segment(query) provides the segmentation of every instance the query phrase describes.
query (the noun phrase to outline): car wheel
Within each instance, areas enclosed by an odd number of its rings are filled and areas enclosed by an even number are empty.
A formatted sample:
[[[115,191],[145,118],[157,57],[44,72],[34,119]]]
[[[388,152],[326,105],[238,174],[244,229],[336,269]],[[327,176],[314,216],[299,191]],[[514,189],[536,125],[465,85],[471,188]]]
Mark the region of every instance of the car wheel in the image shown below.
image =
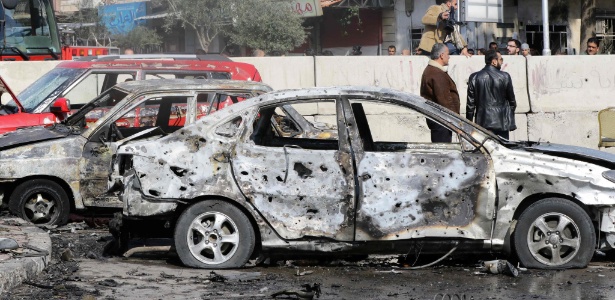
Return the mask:
[[[255,247],[255,235],[254,230],[247,216],[236,207],[229,203],[215,200],[196,203],[182,213],[177,222],[174,235],[176,251],[182,262],[187,266],[198,268],[237,268],[242,266],[248,261]]]
[[[596,242],[595,229],[589,216],[583,209],[571,201],[557,198],[548,198],[532,204],[520,216],[513,236],[515,249],[521,264],[529,268],[554,269],[586,267],[592,258]]]
[[[53,225],[62,225],[67,223],[70,210],[70,206],[68,197],[64,189],[58,184],[50,180],[42,179],[37,179],[24,182],[17,186],[11,195],[9,202],[9,208],[11,212],[19,217],[36,224]]]

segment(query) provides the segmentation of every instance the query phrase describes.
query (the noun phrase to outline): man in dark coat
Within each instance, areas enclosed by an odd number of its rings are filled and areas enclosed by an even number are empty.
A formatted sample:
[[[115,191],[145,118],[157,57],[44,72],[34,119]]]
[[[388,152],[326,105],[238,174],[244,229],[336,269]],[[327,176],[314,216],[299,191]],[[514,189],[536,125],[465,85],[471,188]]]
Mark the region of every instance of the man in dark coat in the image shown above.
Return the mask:
[[[508,73],[500,71],[503,61],[501,54],[493,50],[489,50],[485,55],[485,61],[486,65],[481,71],[471,74],[468,82],[467,97],[466,118],[474,121],[483,127],[504,138],[509,140],[509,132],[516,129],[514,114],[516,107],[516,101],[511,78]]]
[[[432,48],[430,54],[431,59],[422,76],[420,93],[422,97],[435,102],[458,114],[460,113],[460,104],[459,95],[455,83],[448,74],[446,67],[449,61],[449,49],[444,43],[437,43]],[[441,142],[450,143],[452,140],[452,131],[429,119],[427,119],[427,124],[431,131],[431,142]]]

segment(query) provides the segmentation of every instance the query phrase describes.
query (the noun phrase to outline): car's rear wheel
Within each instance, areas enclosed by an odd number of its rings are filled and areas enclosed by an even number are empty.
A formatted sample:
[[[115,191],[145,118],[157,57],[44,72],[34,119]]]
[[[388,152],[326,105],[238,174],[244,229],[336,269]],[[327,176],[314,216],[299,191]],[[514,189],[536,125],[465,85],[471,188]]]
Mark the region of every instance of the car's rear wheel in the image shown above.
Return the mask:
[[[514,244],[517,255],[521,263],[526,267],[548,269],[579,268],[586,267],[592,258],[596,242],[595,229],[589,216],[582,208],[571,201],[557,198],[548,198],[532,204],[520,215],[514,234]]]
[[[9,202],[9,208],[12,213],[34,224],[55,225],[62,225],[67,223],[70,210],[70,205],[68,197],[64,189],[58,183],[45,179],[34,179],[22,183],[17,186],[11,195]]]
[[[255,236],[254,229],[247,216],[238,208],[227,202],[215,200],[210,200],[197,203],[191,206],[182,213],[177,222],[174,235],[176,251],[182,262],[187,266],[198,268],[237,268],[242,266],[248,261],[255,247]]]

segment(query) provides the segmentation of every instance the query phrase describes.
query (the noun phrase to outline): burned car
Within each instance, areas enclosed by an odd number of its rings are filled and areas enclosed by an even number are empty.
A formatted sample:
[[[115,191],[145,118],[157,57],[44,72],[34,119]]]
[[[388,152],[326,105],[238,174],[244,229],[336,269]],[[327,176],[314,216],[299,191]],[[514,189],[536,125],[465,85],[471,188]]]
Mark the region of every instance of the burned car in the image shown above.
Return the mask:
[[[369,87],[330,87],[268,93],[232,106],[160,139],[138,142],[118,148],[118,161],[121,165],[124,189],[120,196],[124,204],[123,220],[132,223],[156,219],[165,220],[171,231],[177,253],[184,265],[202,268],[229,268],[243,266],[254,253],[297,252],[306,251],[324,253],[406,253],[420,247],[422,252],[471,251],[491,251],[514,253],[525,267],[552,269],[586,267],[596,249],[611,249],[615,242],[615,155],[589,149],[551,144],[504,140],[462,117],[422,97],[388,89]],[[308,134],[295,125],[293,134],[278,132],[279,108],[291,106],[312,124],[321,123],[321,134]],[[447,127],[454,135],[453,143],[432,143],[426,123],[428,119]],[[285,124],[294,123],[288,115]]]
[[[108,213],[114,210],[121,211],[122,204],[114,192],[114,181],[112,164],[117,146],[128,144],[137,139],[146,139],[172,133],[197,120],[229,105],[272,90],[269,86],[259,82],[195,79],[125,81],[104,92],[61,123],[21,129],[0,136],[0,193],[3,202],[8,204],[11,211],[18,216],[37,224],[66,224],[70,211],[88,209]]]

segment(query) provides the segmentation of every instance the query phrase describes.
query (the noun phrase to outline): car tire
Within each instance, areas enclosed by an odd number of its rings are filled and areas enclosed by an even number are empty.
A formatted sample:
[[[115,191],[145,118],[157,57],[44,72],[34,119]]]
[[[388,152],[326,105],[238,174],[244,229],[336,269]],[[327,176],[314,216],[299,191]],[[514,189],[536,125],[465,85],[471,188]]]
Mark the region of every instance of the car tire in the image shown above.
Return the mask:
[[[515,250],[521,264],[528,268],[551,269],[580,268],[586,267],[592,258],[596,244],[595,229],[589,216],[580,206],[569,200],[554,198],[547,198],[531,204],[519,217],[513,236]]]
[[[35,224],[46,225],[62,225],[67,223],[70,210],[70,205],[67,193],[60,185],[53,181],[45,179],[34,179],[22,183],[17,186],[11,195],[9,201],[9,208],[12,213],[21,218]]]
[[[238,268],[244,265],[250,257],[255,247],[255,234],[254,229],[247,216],[235,206],[227,202],[216,200],[210,200],[197,203],[187,208],[180,216],[175,227],[174,238],[177,254],[184,265],[196,268]]]

